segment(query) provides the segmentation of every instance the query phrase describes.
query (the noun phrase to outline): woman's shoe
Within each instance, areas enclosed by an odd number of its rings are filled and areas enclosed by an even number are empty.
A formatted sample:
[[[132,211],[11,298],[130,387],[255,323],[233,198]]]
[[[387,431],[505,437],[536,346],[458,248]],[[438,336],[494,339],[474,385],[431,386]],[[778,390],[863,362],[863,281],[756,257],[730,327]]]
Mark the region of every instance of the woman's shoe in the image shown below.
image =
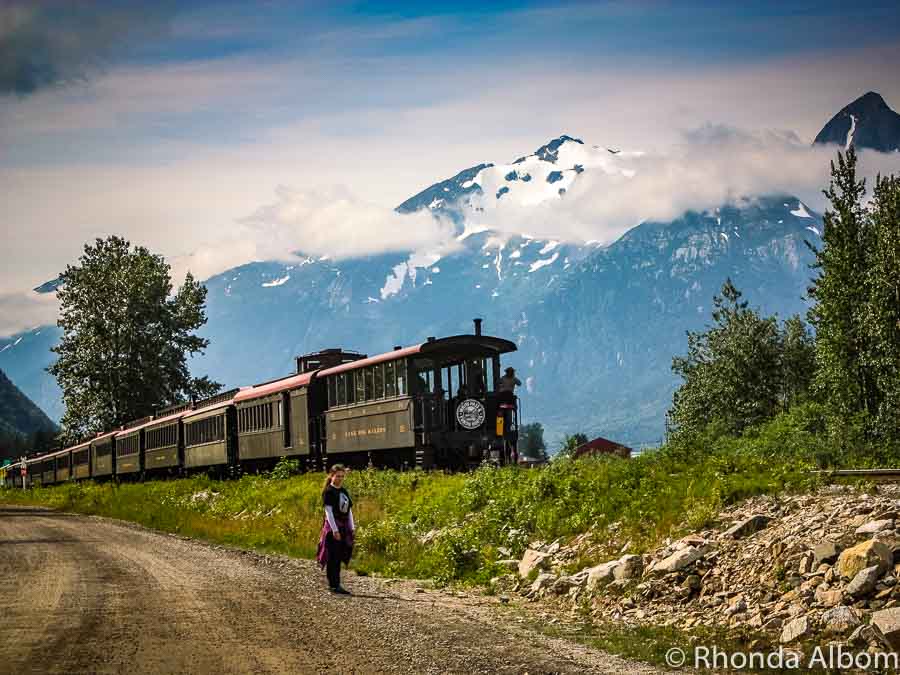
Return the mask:
[[[352,595],[352,593],[344,588],[342,587],[338,587],[337,589],[333,589],[333,592],[337,594],[348,595]]]

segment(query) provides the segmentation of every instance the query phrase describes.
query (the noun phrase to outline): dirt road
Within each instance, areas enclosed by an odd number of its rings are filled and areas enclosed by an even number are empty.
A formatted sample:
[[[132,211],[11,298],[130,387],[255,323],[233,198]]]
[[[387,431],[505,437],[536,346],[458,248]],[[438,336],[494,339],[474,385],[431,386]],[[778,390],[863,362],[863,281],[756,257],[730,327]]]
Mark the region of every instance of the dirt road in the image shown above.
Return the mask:
[[[534,634],[501,614],[494,600],[452,597],[437,591],[422,591],[410,583],[395,584],[351,575],[346,581],[353,597],[328,595],[322,575],[313,562],[236,551],[159,533],[115,521],[23,507],[0,507],[0,673],[452,673],[643,673],[655,670],[580,646]]]

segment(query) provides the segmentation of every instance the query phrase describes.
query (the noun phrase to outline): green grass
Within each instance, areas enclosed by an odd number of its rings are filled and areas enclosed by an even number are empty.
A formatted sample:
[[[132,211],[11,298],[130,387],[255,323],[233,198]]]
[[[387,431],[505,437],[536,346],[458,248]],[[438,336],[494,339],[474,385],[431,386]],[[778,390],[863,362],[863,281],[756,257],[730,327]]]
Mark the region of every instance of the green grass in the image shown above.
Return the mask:
[[[502,572],[498,560],[519,557],[530,541],[571,537],[591,529],[601,547],[577,563],[584,566],[612,557],[626,543],[638,553],[658,544],[662,538],[714,524],[720,508],[754,495],[808,490],[817,483],[810,470],[818,467],[888,465],[897,458],[890,450],[856,449],[852,454],[818,435],[819,413],[812,406],[799,408],[740,438],[709,437],[647,453],[628,461],[608,458],[557,461],[542,469],[484,468],[468,474],[373,471],[350,472],[346,484],[355,500],[354,513],[360,527],[354,564],[359,572],[434,579],[438,582],[484,583]],[[270,476],[247,476],[229,482],[198,478],[121,485],[84,483],[22,491],[0,491],[0,501],[42,504],[55,508],[124,519],[160,530],[242,547],[303,557],[314,556],[322,519],[320,496],[323,474],[292,475],[283,465]]]

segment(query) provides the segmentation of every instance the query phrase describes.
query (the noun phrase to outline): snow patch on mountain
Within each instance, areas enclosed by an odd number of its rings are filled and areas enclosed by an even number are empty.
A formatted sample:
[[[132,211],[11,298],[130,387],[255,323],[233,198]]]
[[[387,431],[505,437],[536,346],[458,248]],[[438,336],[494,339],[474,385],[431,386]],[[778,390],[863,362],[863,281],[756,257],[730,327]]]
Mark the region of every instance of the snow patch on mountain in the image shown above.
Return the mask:
[[[559,257],[559,253],[557,252],[552,255],[549,259],[541,259],[531,264],[529,268],[529,273],[534,272],[546,266],[553,264]]]
[[[850,116],[851,124],[850,128],[848,132],[847,137],[845,144],[845,150],[848,150],[852,144],[854,135],[856,130],[856,126],[857,120],[856,116],[851,114]]]
[[[291,279],[291,275],[286,275],[286,276],[261,284],[262,287],[267,288],[275,287],[280,286],[284,284]]]
[[[812,218],[802,202],[798,202],[798,208],[790,211],[791,215],[801,218]]]

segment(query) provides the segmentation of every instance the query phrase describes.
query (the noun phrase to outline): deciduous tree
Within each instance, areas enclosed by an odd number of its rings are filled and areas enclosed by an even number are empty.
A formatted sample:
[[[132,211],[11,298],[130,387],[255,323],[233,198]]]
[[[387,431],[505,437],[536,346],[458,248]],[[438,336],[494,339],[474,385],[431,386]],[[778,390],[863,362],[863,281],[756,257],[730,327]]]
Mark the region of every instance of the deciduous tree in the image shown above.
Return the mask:
[[[221,386],[207,378],[191,378],[186,357],[203,351],[209,342],[194,332],[206,322],[204,310],[206,289],[189,274],[174,296],[168,266],[162,257],[114,235],[86,246],[78,264],[68,266],[62,276],[58,295],[61,305],[58,323],[63,332],[59,345],[54,350],[59,358],[48,370],[56,377],[62,390],[66,410],[62,423],[68,438],[117,427],[127,421],[152,414],[158,407],[215,393]]]

